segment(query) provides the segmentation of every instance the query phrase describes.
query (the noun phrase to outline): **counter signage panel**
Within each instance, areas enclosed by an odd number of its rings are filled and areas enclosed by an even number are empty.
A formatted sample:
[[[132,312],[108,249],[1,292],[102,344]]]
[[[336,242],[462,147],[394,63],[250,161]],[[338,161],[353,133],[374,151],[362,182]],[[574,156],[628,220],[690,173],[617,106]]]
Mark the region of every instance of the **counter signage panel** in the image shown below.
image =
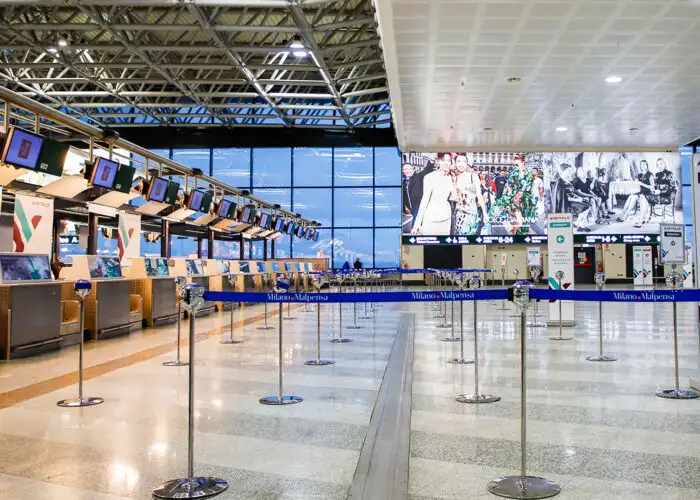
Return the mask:
[[[297,261],[295,268],[296,266],[296,271],[302,271],[302,267],[301,263],[298,263]]]
[[[547,235],[513,235],[511,236],[403,236],[402,241],[404,245],[459,245],[482,244],[496,244],[500,245],[515,244],[540,244],[547,243]]]
[[[201,206],[198,211],[205,213],[209,212],[212,203],[213,197],[212,193],[207,191],[207,192],[203,193],[203,196]]]
[[[240,262],[240,272],[243,274],[250,274],[250,267],[248,262]]]
[[[164,203],[172,205],[176,204],[180,185],[178,182],[173,181],[169,181],[167,190],[164,199]]]
[[[48,280],[52,280],[52,277],[48,255],[14,254],[0,254],[0,266],[2,273],[2,280],[6,283],[28,282]]]
[[[91,279],[112,278],[122,278],[121,266],[118,257],[109,257],[87,256],[88,260],[88,267]]]
[[[217,266],[217,270],[218,274],[229,274],[230,272],[230,262],[226,260],[217,260],[216,262]]]
[[[303,237],[305,229],[303,226],[300,225],[296,227],[295,234],[298,237]]]
[[[278,273],[280,272],[280,267],[278,262],[273,262],[272,265],[273,272]]]
[[[631,234],[622,234],[600,235],[580,235],[574,234],[574,243],[607,244],[621,243],[624,244],[635,244],[639,243],[644,244],[657,244],[659,241],[659,235]]]
[[[282,232],[284,227],[285,220],[283,218],[279,217],[278,217],[275,222],[274,227],[274,231],[278,232]]]
[[[34,170],[36,169],[38,161],[44,140],[41,136],[12,127],[7,138],[1,159],[5,163],[12,166]]]
[[[169,270],[168,263],[166,258],[155,258],[157,271],[158,271],[158,276],[165,277],[169,276]]]
[[[47,174],[61,177],[63,170],[65,161],[70,147],[68,143],[61,142],[46,138],[43,142],[37,164],[36,170]]]
[[[289,221],[289,222],[286,229],[286,234],[288,235],[293,235],[296,229],[296,225],[293,221]]]
[[[203,267],[201,259],[186,259],[186,263],[187,273],[189,275],[199,276],[203,275]]]
[[[285,268],[287,272],[291,272],[293,271],[292,264],[290,263],[285,263]]]
[[[315,230],[313,234],[312,239],[313,241],[317,242],[319,241],[320,233],[318,230]]]
[[[117,172],[114,184],[114,190],[124,193],[128,194],[130,192],[134,176],[136,171],[135,168],[125,165],[120,165]]]
[[[266,273],[266,266],[264,262],[257,262],[256,265],[257,265],[257,269],[259,273]]]

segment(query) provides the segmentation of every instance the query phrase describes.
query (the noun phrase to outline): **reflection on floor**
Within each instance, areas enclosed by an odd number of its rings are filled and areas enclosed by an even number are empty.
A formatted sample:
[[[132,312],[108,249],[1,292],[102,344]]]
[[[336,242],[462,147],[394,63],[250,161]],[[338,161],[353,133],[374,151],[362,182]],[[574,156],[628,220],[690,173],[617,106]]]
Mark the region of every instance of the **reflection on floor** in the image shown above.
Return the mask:
[[[228,313],[197,320],[196,411],[195,472],[226,478],[230,486],[221,499],[346,499],[354,480],[356,469],[396,335],[406,335],[406,317],[415,322],[413,383],[406,388],[411,399],[408,497],[413,498],[493,498],[484,485],[496,476],[515,473],[519,466],[520,407],[519,336],[515,319],[488,302],[478,304],[481,390],[500,395],[503,401],[478,407],[454,402],[455,395],[472,391],[474,366],[447,364],[459,351],[459,344],[440,342],[448,330],[439,329],[429,304],[385,304],[370,320],[357,320],[364,329],[343,331],[354,343],[334,345],[327,340],[338,331],[337,306],[322,306],[323,357],[336,360],[335,366],[307,367],[302,362],[316,356],[316,313],[294,311],[297,321],[284,321],[285,392],[305,397],[304,403],[283,408],[258,405],[258,397],[275,394],[277,378],[277,315],[270,320],[275,330],[257,331],[258,323],[241,326],[235,333],[246,341],[237,345],[219,345],[220,335],[227,335]],[[597,304],[579,304],[573,342],[550,342],[546,329],[528,330],[529,471],[559,482],[564,487],[560,499],[685,499],[700,498],[700,401],[673,401],[656,398],[653,391],[673,384],[670,305],[610,305],[604,311],[606,350],[621,360],[605,364],[584,361],[586,356],[597,353]],[[175,327],[165,327],[89,346],[85,361],[95,372],[85,385],[85,395],[105,397],[105,404],[83,409],[56,408],[55,401],[75,395],[71,375],[76,365],[76,350],[0,365],[0,392],[19,394],[15,399],[5,396],[6,408],[0,411],[0,441],[5,452],[0,457],[0,499],[148,499],[153,486],[186,472],[187,367],[162,367],[162,362],[174,358]],[[679,305],[681,381],[695,375],[698,346],[693,305]],[[466,357],[473,357],[471,303],[465,303]],[[235,313],[237,324],[259,320],[262,307],[254,306]],[[346,306],[343,317],[347,327],[352,321],[352,306]],[[407,365],[391,363],[390,370],[402,370]]]

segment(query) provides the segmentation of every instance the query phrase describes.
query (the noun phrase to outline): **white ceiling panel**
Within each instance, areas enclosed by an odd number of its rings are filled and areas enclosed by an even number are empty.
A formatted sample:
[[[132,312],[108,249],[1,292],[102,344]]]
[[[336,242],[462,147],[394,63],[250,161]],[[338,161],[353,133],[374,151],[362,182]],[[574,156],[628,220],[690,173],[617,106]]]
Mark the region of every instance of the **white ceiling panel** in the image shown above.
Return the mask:
[[[674,148],[700,138],[700,0],[374,0],[392,101],[393,119],[402,149],[455,149],[474,148],[523,149],[550,146],[554,147],[597,148],[623,147]],[[606,83],[607,76],[621,76],[621,83]],[[506,83],[508,77],[521,77],[520,84]],[[567,132],[557,132],[556,127],[567,127]]]

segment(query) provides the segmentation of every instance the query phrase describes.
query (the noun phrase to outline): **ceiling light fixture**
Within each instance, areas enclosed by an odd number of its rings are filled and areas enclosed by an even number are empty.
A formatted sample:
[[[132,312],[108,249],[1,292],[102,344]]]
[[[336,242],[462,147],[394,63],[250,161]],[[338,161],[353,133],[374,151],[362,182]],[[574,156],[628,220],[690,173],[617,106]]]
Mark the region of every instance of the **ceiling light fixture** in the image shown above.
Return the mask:
[[[303,42],[298,38],[294,38],[291,42],[289,46],[293,50],[292,52],[295,57],[300,58],[306,57],[308,54],[305,49]]]
[[[506,78],[506,83],[513,84],[518,84],[522,82],[522,78],[520,77],[510,77]]]
[[[605,82],[608,83],[614,84],[622,82],[622,78],[619,76],[609,76],[605,78]]]
[[[67,38],[64,36],[60,36],[58,40],[58,45],[61,47],[67,47],[69,44]]]
[[[557,133],[558,132],[564,132],[568,131],[568,128],[563,126],[560,126],[556,128]]]

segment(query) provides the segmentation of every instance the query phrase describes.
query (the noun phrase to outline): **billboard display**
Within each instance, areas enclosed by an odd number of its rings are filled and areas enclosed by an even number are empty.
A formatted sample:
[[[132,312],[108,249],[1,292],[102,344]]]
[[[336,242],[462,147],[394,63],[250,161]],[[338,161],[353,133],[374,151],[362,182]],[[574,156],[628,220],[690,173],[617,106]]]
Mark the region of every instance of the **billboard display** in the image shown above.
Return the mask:
[[[496,237],[520,241],[547,234],[546,221],[549,213],[572,213],[574,232],[578,235],[658,235],[660,223],[682,221],[682,205],[680,185],[680,155],[676,153],[579,153],[575,152],[499,153],[442,153],[403,153],[402,158],[402,219],[404,243],[417,242],[433,237],[468,243],[492,241]]]

